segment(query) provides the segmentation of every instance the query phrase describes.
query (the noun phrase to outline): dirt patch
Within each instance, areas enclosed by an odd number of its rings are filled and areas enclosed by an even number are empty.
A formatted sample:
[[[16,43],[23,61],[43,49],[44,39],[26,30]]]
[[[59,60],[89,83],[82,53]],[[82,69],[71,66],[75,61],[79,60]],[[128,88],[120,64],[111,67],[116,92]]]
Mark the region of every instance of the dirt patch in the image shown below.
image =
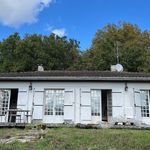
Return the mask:
[[[6,144],[11,143],[17,141],[21,142],[22,143],[33,141],[37,140],[38,139],[42,139],[46,134],[48,130],[30,130],[26,132],[27,133],[16,135],[18,136],[12,136],[14,137],[8,136],[4,138],[0,139],[0,144]]]

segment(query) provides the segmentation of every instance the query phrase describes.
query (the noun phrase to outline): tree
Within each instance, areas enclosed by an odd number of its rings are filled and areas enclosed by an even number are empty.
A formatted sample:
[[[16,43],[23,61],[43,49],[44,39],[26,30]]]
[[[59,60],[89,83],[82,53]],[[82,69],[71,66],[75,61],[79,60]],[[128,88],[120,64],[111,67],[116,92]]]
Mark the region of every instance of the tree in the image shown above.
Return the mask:
[[[16,71],[15,66],[16,68],[16,64],[15,63],[17,59],[16,52],[16,48],[17,48],[20,41],[20,37],[18,33],[14,33],[14,34],[10,36],[0,44],[0,72],[5,72]]]
[[[70,68],[77,60],[79,55],[79,44],[76,40],[70,39],[68,41],[66,37],[62,37],[62,38],[57,36],[53,34],[48,37],[45,36],[43,40],[43,49],[46,55],[45,57],[44,55],[45,61],[46,59],[46,63],[45,65],[48,70],[66,70]]]
[[[44,36],[35,34],[31,35],[27,34],[23,39],[20,39],[19,33],[15,33],[7,38],[7,39],[2,41],[0,44],[0,51],[1,55],[0,60],[0,72],[12,72],[29,71],[33,71],[37,70],[37,65],[42,64],[46,70],[66,70],[70,68],[77,60],[79,56],[79,44],[76,40],[70,39],[68,41],[67,37],[59,37],[53,34],[49,36]]]
[[[97,32],[93,40],[92,46],[90,50],[86,52],[86,55],[88,55],[88,59],[86,59],[86,64],[90,64],[87,70],[110,70],[110,66],[117,63],[116,57],[116,53],[117,47],[119,50],[119,63],[121,63],[124,67],[126,72],[127,71],[149,71],[145,68],[149,67],[145,64],[146,60],[150,65],[150,59],[146,58],[147,55],[144,54],[148,53],[149,55],[150,41],[150,35],[148,31],[146,31],[142,32],[138,27],[138,26],[127,23],[125,23],[118,25],[118,26],[114,24],[109,24],[102,29],[97,31]]]
[[[117,48],[119,53],[119,61],[124,67],[125,71],[135,72],[140,71],[150,72],[150,31],[141,31],[137,25],[133,25],[128,23],[122,23],[118,25],[112,24],[106,25],[103,29],[99,29],[96,34],[94,38],[92,43],[91,48],[85,51],[81,52],[79,48],[79,42],[73,39],[69,39],[66,37],[60,37],[53,34],[48,36],[35,34],[32,35],[28,34],[23,38],[21,39],[18,33],[11,35],[6,39],[0,42],[0,72],[11,72],[32,71],[36,71],[39,64],[42,64],[46,70],[110,70],[110,66],[114,64],[118,63],[117,58]]]

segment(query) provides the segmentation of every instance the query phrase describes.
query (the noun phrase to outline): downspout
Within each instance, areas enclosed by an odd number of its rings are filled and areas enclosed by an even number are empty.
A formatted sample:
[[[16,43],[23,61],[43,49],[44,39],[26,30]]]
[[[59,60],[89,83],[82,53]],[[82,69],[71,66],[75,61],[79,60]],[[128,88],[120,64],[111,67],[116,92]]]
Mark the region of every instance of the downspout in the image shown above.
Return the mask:
[[[34,99],[35,91],[35,87],[33,90],[33,95],[32,104],[31,117],[31,124],[33,122],[33,118],[34,106]]]
[[[81,124],[81,87],[79,90],[79,104],[80,110],[79,108],[80,113],[79,111],[80,116],[79,114],[79,120]]]
[[[136,109],[135,96],[135,91],[133,87],[133,94],[134,106],[133,105],[134,109],[134,119],[136,119]]]
[[[76,89],[72,90],[74,91],[74,103],[73,101],[74,109],[74,125],[76,122],[76,103],[77,105],[76,100]]]

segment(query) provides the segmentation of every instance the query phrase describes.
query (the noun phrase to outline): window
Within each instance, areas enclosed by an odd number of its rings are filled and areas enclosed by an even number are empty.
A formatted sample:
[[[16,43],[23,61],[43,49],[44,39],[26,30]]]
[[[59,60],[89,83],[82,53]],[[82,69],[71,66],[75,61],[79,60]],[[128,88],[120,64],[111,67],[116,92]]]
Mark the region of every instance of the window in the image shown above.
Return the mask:
[[[53,89],[49,90],[45,90],[45,115],[64,115],[64,90],[58,89]]]
[[[141,91],[141,116],[144,117],[150,117],[149,104],[149,98],[150,94],[149,96],[149,91],[144,90],[146,91]]]
[[[7,108],[8,109],[9,100],[10,96],[10,91],[8,90],[0,90],[0,115],[5,115],[6,113]]]
[[[101,94],[100,90],[91,90],[91,105],[92,109],[91,113],[93,113],[90,115],[95,116],[100,116],[100,98]]]
[[[46,90],[45,93],[45,115],[53,115],[53,95],[54,91],[50,90]]]

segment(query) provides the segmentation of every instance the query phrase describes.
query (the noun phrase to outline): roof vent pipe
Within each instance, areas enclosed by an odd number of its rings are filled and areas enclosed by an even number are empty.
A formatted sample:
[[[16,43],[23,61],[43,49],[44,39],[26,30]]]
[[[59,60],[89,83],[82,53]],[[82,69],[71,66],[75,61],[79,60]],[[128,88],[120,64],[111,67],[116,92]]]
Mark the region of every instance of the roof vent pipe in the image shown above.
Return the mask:
[[[38,65],[38,71],[42,72],[43,70],[44,72],[44,67],[42,65]]]
[[[116,65],[111,65],[111,72],[116,72],[117,70],[116,69]]]

